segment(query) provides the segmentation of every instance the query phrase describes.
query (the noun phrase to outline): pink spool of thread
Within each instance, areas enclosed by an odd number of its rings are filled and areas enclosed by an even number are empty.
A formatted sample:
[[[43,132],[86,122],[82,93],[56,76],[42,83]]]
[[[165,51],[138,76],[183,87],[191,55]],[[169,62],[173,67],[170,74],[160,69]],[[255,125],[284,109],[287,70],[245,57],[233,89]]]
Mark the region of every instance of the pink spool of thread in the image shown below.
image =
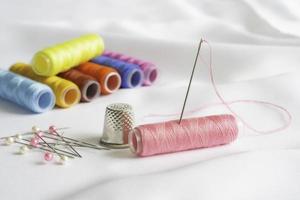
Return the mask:
[[[137,59],[133,57],[125,55],[120,53],[110,51],[106,51],[102,54],[105,56],[116,59],[126,62],[138,65],[142,70],[144,74],[144,80],[143,85],[148,86],[153,84],[157,78],[158,72],[157,73],[157,68],[153,63]]]
[[[219,145],[227,144],[233,141],[237,138],[239,130],[237,120],[238,118],[240,124],[257,133],[261,133],[265,134],[277,132],[288,128],[291,122],[292,117],[288,110],[287,110],[281,106],[271,103],[257,100],[237,100],[230,102],[226,102],[218,90],[213,76],[212,57],[212,50],[209,44],[206,40],[201,39],[199,45],[188,87],[179,121],[175,120],[165,122],[142,125],[135,128],[129,133],[128,139],[130,148],[134,154],[142,157],[160,154],[176,152],[194,149],[218,146]],[[233,115],[226,114],[222,115],[214,115],[210,116],[186,119],[182,119],[194,72],[200,51],[201,45],[204,41],[209,47],[209,62],[208,66],[210,75],[210,79],[217,97],[219,98],[222,104],[226,106]],[[253,127],[231,108],[230,105],[234,103],[252,103],[271,106],[281,111],[286,114],[287,120],[282,126],[269,130],[259,130]],[[135,64],[139,64],[139,60],[134,60]],[[121,57],[121,55],[115,55],[113,56]]]
[[[166,122],[142,125],[137,127],[130,132],[129,137],[129,142],[130,148],[134,154],[141,157],[154,155],[188,150],[201,148],[212,147],[229,143],[235,140],[238,135],[238,127],[236,119],[233,115],[212,115],[214,116],[201,117],[197,118],[183,119],[179,125],[178,120],[174,120]]]

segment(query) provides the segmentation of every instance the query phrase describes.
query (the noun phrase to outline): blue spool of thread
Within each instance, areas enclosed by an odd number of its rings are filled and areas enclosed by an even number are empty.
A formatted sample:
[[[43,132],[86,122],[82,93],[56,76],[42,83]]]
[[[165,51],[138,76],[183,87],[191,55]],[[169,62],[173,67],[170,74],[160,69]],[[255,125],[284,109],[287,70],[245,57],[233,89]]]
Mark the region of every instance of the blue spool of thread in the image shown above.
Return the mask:
[[[109,66],[116,69],[119,73],[121,77],[122,81],[121,86],[123,88],[132,88],[140,86],[143,82],[144,76],[143,78],[143,73],[139,66],[135,64],[128,63],[115,59],[105,56],[98,56],[91,60],[93,62],[97,64],[99,64]]]
[[[17,104],[34,112],[39,113],[45,112],[53,108],[55,104],[55,97],[50,87],[27,78],[8,71],[0,70],[0,97],[7,100],[11,101]]]

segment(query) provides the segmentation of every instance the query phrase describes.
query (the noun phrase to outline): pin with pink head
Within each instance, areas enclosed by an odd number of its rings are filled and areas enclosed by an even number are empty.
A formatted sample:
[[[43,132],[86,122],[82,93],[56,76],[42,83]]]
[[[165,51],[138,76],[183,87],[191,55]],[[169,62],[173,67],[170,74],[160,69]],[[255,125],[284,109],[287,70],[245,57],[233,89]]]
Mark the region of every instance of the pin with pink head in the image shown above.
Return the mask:
[[[39,141],[37,137],[33,137],[30,141],[30,145],[34,147],[38,147],[38,145]]]
[[[53,154],[50,152],[45,152],[44,156],[44,160],[47,161],[51,161],[53,158]]]
[[[57,135],[57,128],[53,125],[52,124],[49,128],[49,132],[50,134]]]

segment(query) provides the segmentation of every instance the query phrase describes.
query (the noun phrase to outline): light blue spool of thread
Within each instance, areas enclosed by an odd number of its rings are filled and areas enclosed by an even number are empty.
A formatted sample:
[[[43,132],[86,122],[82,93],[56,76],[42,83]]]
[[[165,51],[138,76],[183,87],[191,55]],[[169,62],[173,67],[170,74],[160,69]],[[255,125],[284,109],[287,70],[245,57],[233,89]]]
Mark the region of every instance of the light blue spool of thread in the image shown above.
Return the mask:
[[[55,104],[55,97],[50,87],[27,78],[8,71],[0,70],[0,97],[13,102],[34,112],[39,113],[45,112],[52,109]]]
[[[119,72],[120,75],[122,80],[121,87],[124,88],[132,88],[137,87],[142,85],[144,79],[143,72],[138,65],[124,62],[119,60],[115,59],[105,56],[100,56],[93,58],[91,61],[97,64],[99,64],[109,66],[115,69]]]

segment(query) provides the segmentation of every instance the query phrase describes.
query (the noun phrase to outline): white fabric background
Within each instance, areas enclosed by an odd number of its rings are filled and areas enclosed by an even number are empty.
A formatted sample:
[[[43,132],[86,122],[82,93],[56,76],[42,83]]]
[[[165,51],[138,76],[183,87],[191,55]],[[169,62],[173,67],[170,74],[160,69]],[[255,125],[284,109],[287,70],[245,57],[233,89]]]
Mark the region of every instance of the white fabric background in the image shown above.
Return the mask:
[[[1,68],[7,69],[11,64],[17,61],[29,62],[34,52],[43,47],[89,32],[99,33],[104,37],[107,48],[152,61],[158,65],[160,72],[159,81],[151,87],[120,91],[113,95],[102,97],[88,104],[80,104],[68,109],[56,109],[44,114],[32,114],[4,100],[0,100],[0,137],[29,130],[35,124],[44,129],[53,124],[59,127],[71,126],[66,135],[97,143],[101,135],[105,108],[109,103],[125,102],[133,105],[139,123],[166,120],[166,118],[143,118],[150,114],[163,114],[179,112],[181,108],[198,41],[203,36],[213,45],[215,74],[218,85],[226,100],[249,98],[274,102],[287,108],[293,116],[292,126],[284,131],[269,135],[255,136],[248,130],[241,131],[240,137],[232,144],[219,147],[144,158],[135,158],[128,150],[103,152],[82,149],[83,158],[70,161],[67,166],[42,163],[42,153],[32,152],[24,156],[16,155],[18,146],[0,146],[0,189],[1,199],[127,199],[195,199],[210,200],[272,199],[293,200],[300,199],[300,120],[299,116],[300,52],[300,3],[296,1],[267,0],[263,1],[255,0],[168,0],[164,1],[136,0],[117,1],[105,0],[76,1],[66,0],[39,1],[29,0],[1,0],[0,5],[0,46]],[[209,82],[207,69],[203,63],[199,63],[188,103],[187,110],[218,101]],[[265,107],[250,105],[238,105],[233,107],[254,126],[261,129],[272,128],[282,122],[281,114]],[[220,106],[197,112],[197,116],[229,112]],[[207,60],[207,46],[202,51],[202,59]]]

